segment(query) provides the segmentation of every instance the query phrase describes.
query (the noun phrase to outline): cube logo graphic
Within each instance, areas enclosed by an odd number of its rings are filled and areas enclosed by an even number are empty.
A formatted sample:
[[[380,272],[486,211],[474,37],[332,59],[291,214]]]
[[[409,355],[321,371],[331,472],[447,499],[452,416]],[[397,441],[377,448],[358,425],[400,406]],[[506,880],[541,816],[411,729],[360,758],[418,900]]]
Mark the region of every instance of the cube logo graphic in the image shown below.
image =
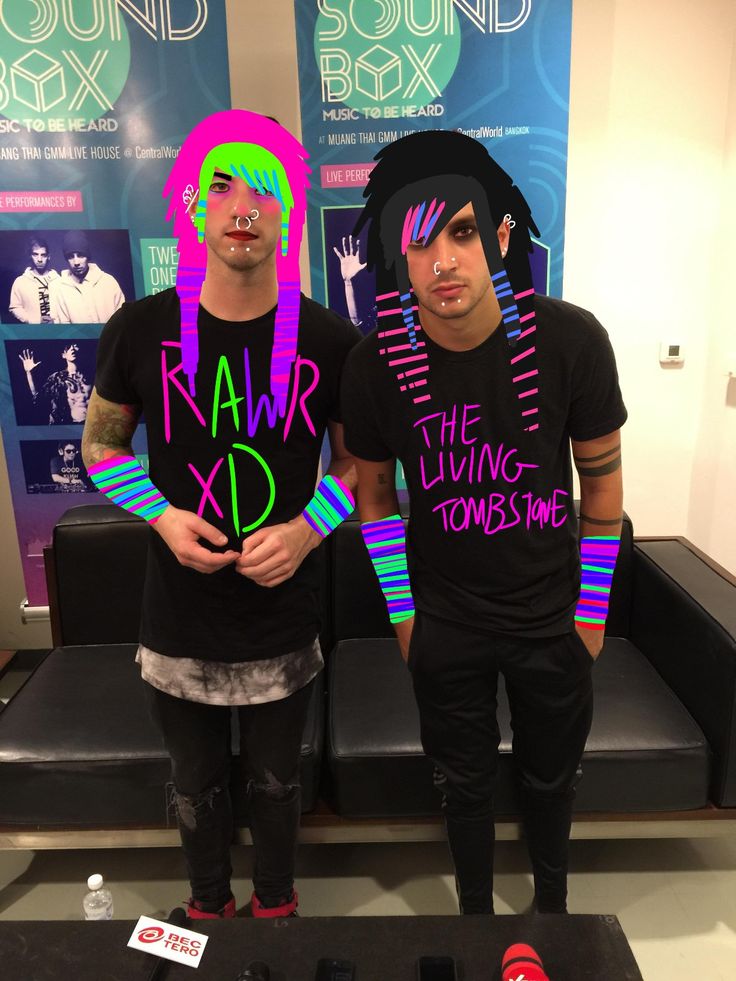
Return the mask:
[[[11,69],[12,93],[17,101],[37,112],[45,112],[61,101],[66,96],[66,89],[63,68],[59,62],[47,56],[38,50],[34,49],[13,64]]]
[[[401,87],[402,76],[401,71],[401,62],[398,56],[379,45],[375,46],[356,59],[356,86],[358,90],[376,101],[383,101]]]

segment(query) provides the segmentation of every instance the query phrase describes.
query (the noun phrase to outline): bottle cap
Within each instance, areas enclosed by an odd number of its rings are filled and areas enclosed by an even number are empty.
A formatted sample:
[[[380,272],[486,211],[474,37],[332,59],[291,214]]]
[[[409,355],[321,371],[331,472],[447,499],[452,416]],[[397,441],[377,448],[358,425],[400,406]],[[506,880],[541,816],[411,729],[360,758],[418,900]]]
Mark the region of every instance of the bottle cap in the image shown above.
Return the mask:
[[[88,878],[87,883],[89,889],[93,891],[100,889],[103,886],[104,882],[103,876],[100,874],[93,874]]]

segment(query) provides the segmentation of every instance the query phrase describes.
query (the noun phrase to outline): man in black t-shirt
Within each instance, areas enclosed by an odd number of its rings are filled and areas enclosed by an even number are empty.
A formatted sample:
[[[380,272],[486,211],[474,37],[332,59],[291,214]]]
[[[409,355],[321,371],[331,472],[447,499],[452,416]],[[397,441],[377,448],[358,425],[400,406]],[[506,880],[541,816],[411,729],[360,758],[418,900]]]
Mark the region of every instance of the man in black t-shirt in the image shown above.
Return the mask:
[[[49,466],[51,481],[63,490],[70,487],[80,490],[84,489],[85,483],[83,469],[78,461],[79,448],[76,443],[69,441],[59,441],[57,449],[57,456],[50,460]]]
[[[295,915],[294,860],[300,814],[299,761],[308,703],[323,663],[318,641],[320,558],[314,547],[352,507],[353,463],[344,448],[339,410],[339,380],[345,356],[360,336],[354,327],[299,293],[298,254],[305,209],[306,167],[303,147],[273,120],[237,109],[206,118],[185,141],[167,184],[180,254],[176,288],[124,306],[111,317],[100,338],[96,379],[84,433],[83,453],[90,477],[112,500],[152,523],[138,653],[146,693],[172,759],[176,812],[192,890],[188,914],[196,919],[235,915],[230,859],[233,824],[229,791],[230,705],[239,707],[240,763],[249,793],[251,830],[255,851],[251,913],[258,917]],[[145,416],[150,470],[146,473],[131,452],[131,440],[142,412]],[[324,431],[328,431],[333,455],[328,473],[314,492]]]
[[[364,533],[414,685],[425,752],[435,762],[463,913],[492,913],[493,793],[498,764],[497,677],[503,672],[513,723],[513,754],[535,882],[535,908],[546,913],[566,910],[567,849],[576,776],[592,718],[591,668],[601,649],[608,596],[622,518],[620,427],[626,418],[608,335],[591,314],[562,301],[534,295],[528,257],[535,227],[524,197],[480,144],[459,133],[425,132],[406,137],[380,151],[365,193],[368,201],[354,234],[370,219],[367,261],[377,269],[379,326],[351,352],[342,381],[346,446],[358,458],[359,504]],[[397,511],[395,460],[403,464],[411,505],[407,542]],[[572,498],[571,445],[581,484],[581,542]]]

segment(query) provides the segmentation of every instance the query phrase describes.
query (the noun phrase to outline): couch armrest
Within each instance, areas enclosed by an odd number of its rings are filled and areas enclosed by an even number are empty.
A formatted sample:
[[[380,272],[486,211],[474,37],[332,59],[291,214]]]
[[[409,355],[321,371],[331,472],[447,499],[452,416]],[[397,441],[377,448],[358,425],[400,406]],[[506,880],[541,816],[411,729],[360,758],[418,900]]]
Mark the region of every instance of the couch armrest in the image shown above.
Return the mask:
[[[736,807],[736,580],[683,539],[638,541],[635,545],[630,638],[653,665],[700,726],[709,743],[713,758],[710,791],[712,801],[720,806]]]

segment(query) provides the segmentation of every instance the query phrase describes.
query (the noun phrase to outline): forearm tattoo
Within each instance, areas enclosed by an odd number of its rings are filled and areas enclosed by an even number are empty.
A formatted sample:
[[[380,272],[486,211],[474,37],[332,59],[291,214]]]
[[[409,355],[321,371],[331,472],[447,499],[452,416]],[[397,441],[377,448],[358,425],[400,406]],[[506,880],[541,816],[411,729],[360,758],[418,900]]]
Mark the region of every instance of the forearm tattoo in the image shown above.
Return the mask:
[[[131,440],[137,424],[139,410],[137,406],[127,405],[116,405],[114,409],[109,409],[94,402],[92,407],[88,412],[83,435],[83,454],[88,465],[101,462],[110,456],[110,450],[127,450],[131,452]]]
[[[612,527],[620,525],[623,519],[623,515],[617,518],[609,519],[604,519],[594,518],[582,513],[580,515],[580,521],[597,526],[603,526]]]

